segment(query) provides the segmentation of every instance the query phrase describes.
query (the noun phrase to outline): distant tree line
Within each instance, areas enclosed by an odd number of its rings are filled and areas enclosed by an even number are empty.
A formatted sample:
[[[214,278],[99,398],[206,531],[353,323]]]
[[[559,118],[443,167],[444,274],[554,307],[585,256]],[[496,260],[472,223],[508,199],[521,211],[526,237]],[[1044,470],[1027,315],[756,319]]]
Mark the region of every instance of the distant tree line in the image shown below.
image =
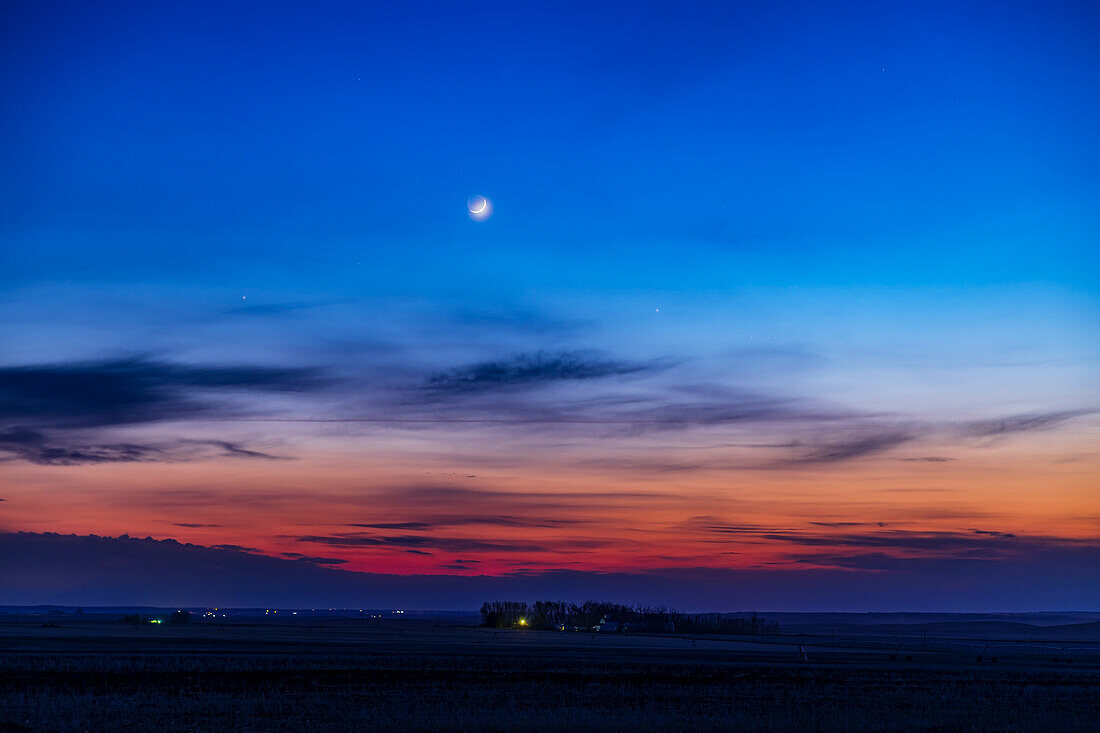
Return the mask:
[[[164,619],[143,616],[136,614],[130,614],[119,618],[119,623],[127,623],[135,625],[153,623],[162,623]],[[179,610],[172,613],[167,619],[168,623],[187,623],[191,621],[192,614],[189,611]]]
[[[557,601],[537,601],[530,604],[520,601],[494,601],[484,603],[480,612],[484,626],[492,628],[518,628],[574,630],[592,630],[598,627],[602,630],[622,631],[739,634],[776,634],[780,628],[778,622],[765,619],[754,613],[746,617],[726,614],[686,614],[662,607],[650,606],[629,606],[607,602],[589,601],[580,604]]]

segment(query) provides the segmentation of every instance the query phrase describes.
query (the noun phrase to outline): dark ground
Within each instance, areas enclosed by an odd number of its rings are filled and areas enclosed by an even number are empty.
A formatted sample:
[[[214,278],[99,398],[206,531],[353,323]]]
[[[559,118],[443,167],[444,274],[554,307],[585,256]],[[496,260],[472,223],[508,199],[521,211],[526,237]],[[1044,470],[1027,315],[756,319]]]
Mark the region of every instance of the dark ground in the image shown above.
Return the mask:
[[[487,630],[425,623],[312,618],[285,623],[197,623],[138,627],[93,616],[79,618],[0,617],[0,731],[46,730],[71,731],[575,730],[930,731],[1100,731],[1100,641],[1061,642],[1048,629],[1045,640],[985,641],[979,629],[967,636],[954,628],[946,637],[871,627],[776,637],[688,637]]]

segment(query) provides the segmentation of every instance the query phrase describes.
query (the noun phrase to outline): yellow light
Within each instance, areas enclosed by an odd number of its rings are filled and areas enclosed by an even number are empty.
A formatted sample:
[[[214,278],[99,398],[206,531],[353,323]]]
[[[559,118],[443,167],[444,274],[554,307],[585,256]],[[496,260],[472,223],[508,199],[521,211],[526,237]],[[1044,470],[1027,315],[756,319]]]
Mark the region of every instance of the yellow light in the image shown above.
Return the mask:
[[[526,620],[521,618],[519,621],[519,625],[524,626],[526,625]]]

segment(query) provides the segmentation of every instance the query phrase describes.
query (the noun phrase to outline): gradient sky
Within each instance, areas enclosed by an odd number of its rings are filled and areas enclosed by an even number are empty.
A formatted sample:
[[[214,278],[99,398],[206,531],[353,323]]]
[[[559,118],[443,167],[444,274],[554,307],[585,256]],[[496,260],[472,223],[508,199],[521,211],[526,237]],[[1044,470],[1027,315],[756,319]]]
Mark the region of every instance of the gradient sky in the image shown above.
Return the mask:
[[[1100,591],[1081,590],[1100,574],[1100,144],[1094,128],[1100,113],[1100,14],[1095,3],[720,3],[716,4],[342,3],[5,3],[0,14],[0,532],[169,538],[237,555],[269,555],[291,565],[404,575],[497,576],[535,594],[541,578],[616,578],[616,601],[645,596],[651,578],[683,570],[728,586],[710,605],[816,607],[813,593],[768,596],[767,587],[838,577],[851,593],[823,599],[824,610],[869,603],[864,588],[905,586],[931,610],[982,607],[965,588],[996,576],[1002,609],[1100,606]],[[473,222],[465,207],[474,194],[493,200],[492,218]],[[77,601],[62,573],[34,587]]]

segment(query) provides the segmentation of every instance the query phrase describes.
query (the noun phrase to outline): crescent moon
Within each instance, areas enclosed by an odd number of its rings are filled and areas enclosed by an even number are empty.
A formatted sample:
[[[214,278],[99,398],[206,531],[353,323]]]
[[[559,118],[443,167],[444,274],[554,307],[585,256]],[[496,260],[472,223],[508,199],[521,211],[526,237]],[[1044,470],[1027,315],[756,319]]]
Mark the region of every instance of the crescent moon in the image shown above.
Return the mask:
[[[475,209],[473,208],[470,209],[470,212],[474,214],[479,214],[485,211],[488,204],[487,199],[481,197],[481,203],[480,208]]]

